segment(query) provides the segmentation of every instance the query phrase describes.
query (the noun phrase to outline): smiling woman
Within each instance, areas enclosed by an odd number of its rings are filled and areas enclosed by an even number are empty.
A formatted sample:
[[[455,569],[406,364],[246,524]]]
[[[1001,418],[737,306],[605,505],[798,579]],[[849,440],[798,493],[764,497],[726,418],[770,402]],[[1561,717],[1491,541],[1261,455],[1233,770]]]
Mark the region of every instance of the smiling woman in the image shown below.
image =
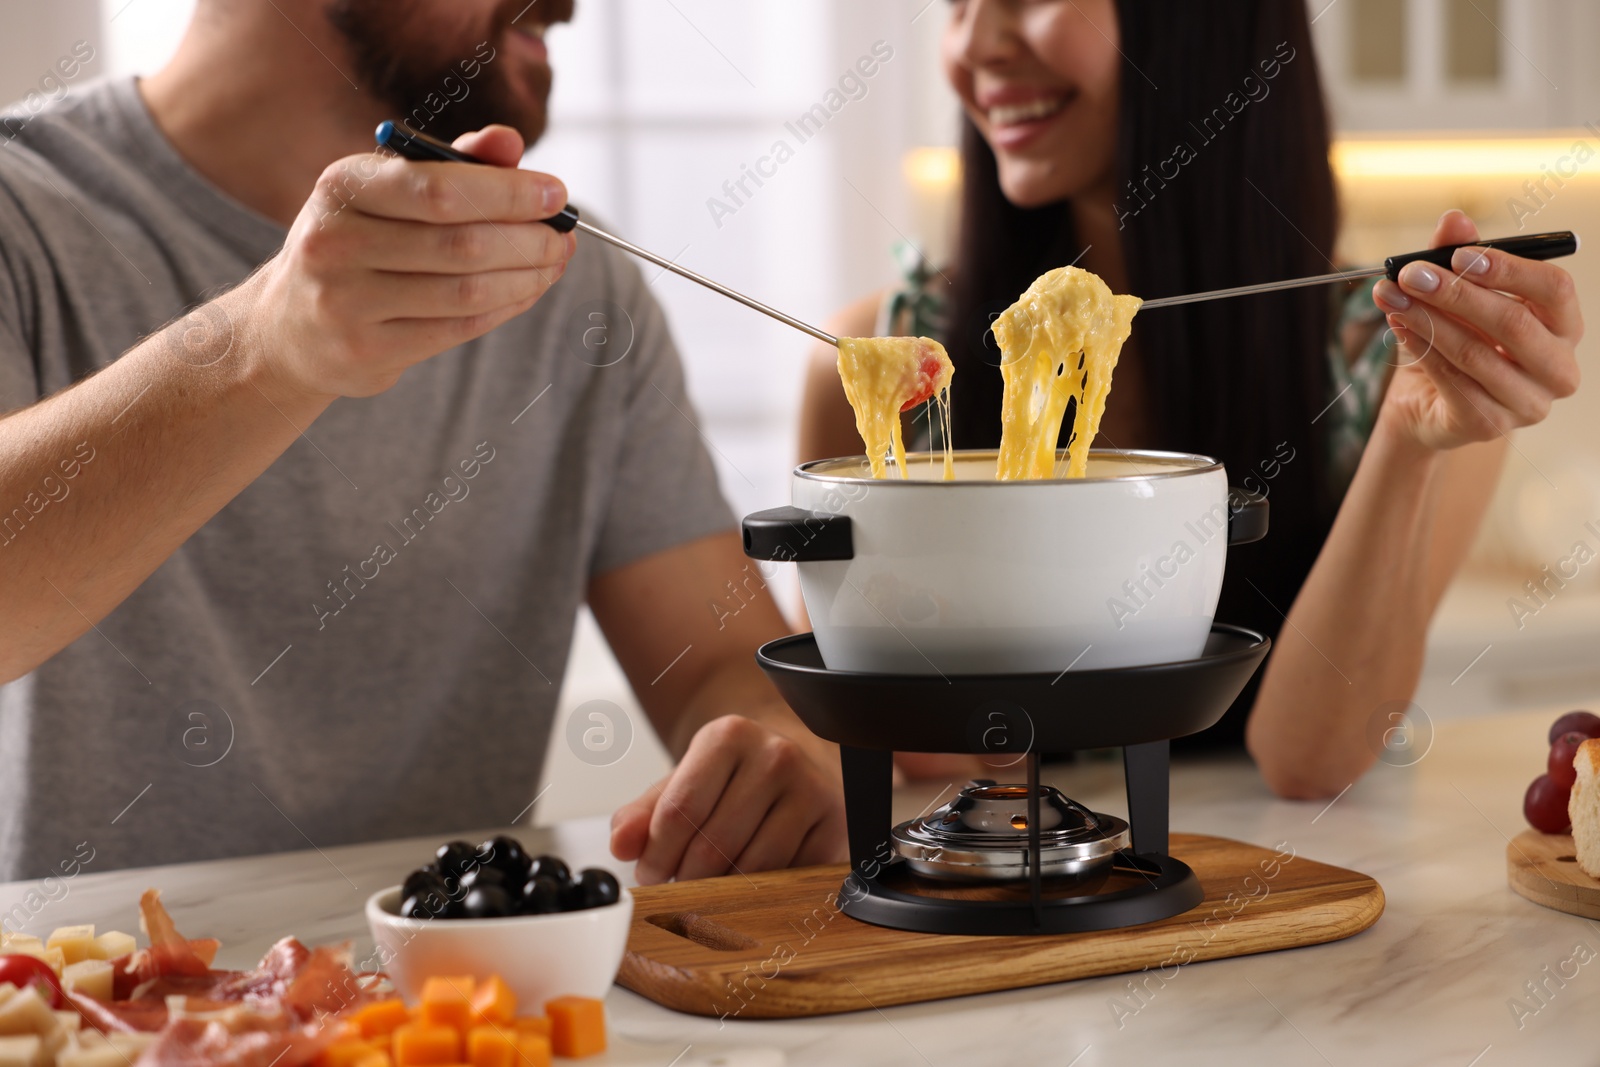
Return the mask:
[[[1102,446],[1202,453],[1221,460],[1236,480],[1270,468],[1275,458],[1304,457],[1270,485],[1273,532],[1262,545],[1230,557],[1216,617],[1280,636],[1265,670],[1214,729],[1188,743],[1250,745],[1270,786],[1290,796],[1334,795],[1377,758],[1363,731],[1372,708],[1416,688],[1429,621],[1476,531],[1500,466],[1505,431],[1537,422],[1577,385],[1574,345],[1582,330],[1570,278],[1556,266],[1460,249],[1446,274],[1417,263],[1374,287],[1296,290],[1145,311],[1117,363],[1117,399],[1099,429]],[[939,328],[962,386],[952,394],[952,434],[961,449],[992,447],[1012,431],[996,416],[1014,384],[1012,325],[1000,315],[1035,277],[1070,264],[1104,278],[1112,291],[1156,298],[1329,272],[1338,222],[1324,106],[1305,5],[1265,0],[1163,6],[1134,0],[953,0],[943,41],[944,72],[964,107],[960,244],[954,263],[920,273],[906,289],[865,301],[830,326],[835,334],[857,333],[883,309],[930,309],[913,329]],[[810,380],[802,459],[839,454],[840,404],[819,349]],[[1469,245],[1478,238],[1472,223],[1453,211],[1439,220],[1433,245]],[[1064,584],[1056,594],[1070,600],[1083,590]]]

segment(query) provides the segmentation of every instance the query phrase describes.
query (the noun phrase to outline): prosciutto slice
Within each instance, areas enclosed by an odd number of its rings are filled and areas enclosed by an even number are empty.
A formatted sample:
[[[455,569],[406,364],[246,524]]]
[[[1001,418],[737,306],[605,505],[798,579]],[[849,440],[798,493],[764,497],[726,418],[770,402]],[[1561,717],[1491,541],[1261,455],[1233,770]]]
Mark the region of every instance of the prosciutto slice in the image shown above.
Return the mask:
[[[231,1023],[218,1019],[181,1018],[172,1020],[138,1059],[137,1067],[295,1067],[308,1065],[336,1038],[336,1027],[278,1027],[266,1025],[267,1020],[238,1019]]]
[[[183,938],[153,889],[140,898],[141,921],[150,946],[115,962],[115,999],[105,1002],[74,992],[66,995],[87,1026],[105,1032],[139,1032],[159,1035],[138,1061],[138,1067],[186,1067],[191,1064],[217,1064],[226,1067],[298,1067],[313,1060],[337,1035],[338,1026],[325,1025],[332,1015],[377,998],[350,968],[348,946],[308,948],[290,936],[273,945],[254,969],[238,971],[212,969],[218,942]]]

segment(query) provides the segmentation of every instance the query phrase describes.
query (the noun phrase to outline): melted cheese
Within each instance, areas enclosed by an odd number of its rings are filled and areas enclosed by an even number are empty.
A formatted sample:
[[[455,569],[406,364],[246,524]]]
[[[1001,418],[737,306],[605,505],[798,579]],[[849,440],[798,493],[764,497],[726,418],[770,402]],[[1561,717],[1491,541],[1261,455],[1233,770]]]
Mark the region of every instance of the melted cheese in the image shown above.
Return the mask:
[[[954,370],[942,345],[926,338],[878,337],[870,338],[838,338],[838,366],[846,396],[854,412],[874,478],[888,477],[886,457],[892,456],[900,477],[906,478],[906,463],[900,413],[931,398],[937,405],[943,431],[945,480],[954,478],[953,455],[950,439],[948,389]]]
[[[1051,478],[1055,473],[1057,443],[1068,400],[1076,399],[1074,423],[1068,446],[1067,478],[1085,476],[1089,448],[1099,429],[1117,360],[1142,300],[1132,296],[1115,296],[1098,276],[1075,267],[1062,267],[1040,276],[1012,306],[996,319],[992,328],[1001,350],[1004,391],[1001,438],[997,474],[1000,480]]]

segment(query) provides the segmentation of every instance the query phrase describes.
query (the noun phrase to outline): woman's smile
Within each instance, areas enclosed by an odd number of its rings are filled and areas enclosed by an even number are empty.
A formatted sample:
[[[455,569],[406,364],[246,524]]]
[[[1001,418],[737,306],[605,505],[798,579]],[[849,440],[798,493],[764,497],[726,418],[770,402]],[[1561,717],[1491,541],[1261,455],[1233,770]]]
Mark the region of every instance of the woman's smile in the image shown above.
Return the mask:
[[[981,92],[977,104],[985,134],[998,151],[1017,151],[1036,141],[1069,109],[1079,96],[1076,89],[1042,91],[1034,87],[1016,86]]]

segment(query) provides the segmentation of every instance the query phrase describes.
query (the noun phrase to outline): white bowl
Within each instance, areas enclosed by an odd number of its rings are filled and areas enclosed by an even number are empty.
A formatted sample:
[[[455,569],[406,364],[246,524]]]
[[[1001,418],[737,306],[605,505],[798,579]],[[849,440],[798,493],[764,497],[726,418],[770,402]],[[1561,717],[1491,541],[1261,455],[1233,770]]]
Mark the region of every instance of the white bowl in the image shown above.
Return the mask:
[[[538,1014],[547,1000],[568,994],[602,999],[611,988],[625,951],[633,909],[633,896],[624,887],[616,904],[568,912],[483,919],[406,919],[398,915],[401,887],[397,885],[371,895],[364,908],[383,968],[404,1000],[416,1003],[426,979],[433,976],[470,975],[481,980],[498,973],[517,997],[519,1012]]]

